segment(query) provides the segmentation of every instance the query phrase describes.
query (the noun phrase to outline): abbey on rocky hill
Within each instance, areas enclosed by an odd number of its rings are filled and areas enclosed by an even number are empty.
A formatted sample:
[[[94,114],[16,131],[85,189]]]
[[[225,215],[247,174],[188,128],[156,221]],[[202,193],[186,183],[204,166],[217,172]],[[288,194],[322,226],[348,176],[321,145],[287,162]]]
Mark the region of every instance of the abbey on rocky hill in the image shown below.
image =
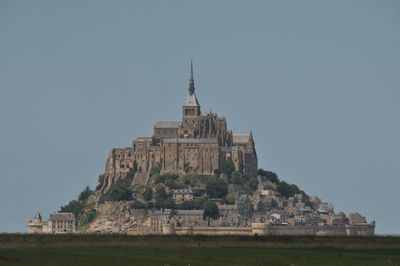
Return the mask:
[[[192,61],[189,82],[188,94],[182,108],[183,115],[181,121],[160,121],[155,124],[153,136],[136,138],[131,148],[113,148],[108,157],[105,170],[102,191],[107,191],[111,185],[119,179],[132,178],[132,184],[146,184],[152,167],[161,167],[161,173],[173,173],[184,174],[189,173],[211,175],[219,168],[220,162],[229,159],[234,163],[236,170],[244,174],[256,175],[258,164],[254,141],[252,133],[242,134],[234,134],[228,128],[225,118],[219,117],[210,110],[202,111],[195,93]]]

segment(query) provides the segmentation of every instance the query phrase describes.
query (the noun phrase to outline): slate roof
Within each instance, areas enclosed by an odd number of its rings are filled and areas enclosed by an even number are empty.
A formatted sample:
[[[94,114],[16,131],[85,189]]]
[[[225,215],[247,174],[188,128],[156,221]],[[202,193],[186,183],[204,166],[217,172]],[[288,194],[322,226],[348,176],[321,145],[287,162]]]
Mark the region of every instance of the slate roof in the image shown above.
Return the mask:
[[[73,213],[69,212],[58,212],[60,213],[56,213],[50,214],[50,219],[48,219],[52,221],[73,220],[75,221],[76,219]]]
[[[249,133],[247,134],[233,134],[233,143],[240,144],[245,144],[249,142],[250,138],[250,134]]]
[[[193,192],[189,189],[175,189],[177,190],[173,190],[173,194],[193,194]]]
[[[164,139],[164,143],[170,143],[177,144],[175,143],[190,144],[218,144],[218,142],[216,139],[206,138],[199,138],[201,139],[193,138],[166,138],[168,139]]]
[[[195,94],[194,92],[192,95],[189,94],[186,99],[184,105],[185,106],[199,106],[199,103]]]
[[[179,216],[203,216],[204,210],[177,210],[177,211],[176,215]]]
[[[176,121],[159,121],[155,124],[154,128],[178,128],[180,122]]]

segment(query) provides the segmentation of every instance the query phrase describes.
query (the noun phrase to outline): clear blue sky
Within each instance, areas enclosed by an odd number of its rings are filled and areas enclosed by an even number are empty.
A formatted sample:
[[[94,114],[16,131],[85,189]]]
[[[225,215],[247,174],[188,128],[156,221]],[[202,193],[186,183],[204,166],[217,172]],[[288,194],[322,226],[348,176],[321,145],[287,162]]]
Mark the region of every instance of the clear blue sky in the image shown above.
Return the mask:
[[[238,133],[253,130],[260,167],[277,172],[282,179],[297,184],[311,195],[318,195],[335,205],[335,211],[358,212],[377,222],[377,232],[381,234],[400,234],[400,212],[399,202],[400,176],[400,1],[97,1],[27,1],[1,0],[0,8],[0,232],[26,232],[26,222],[39,209],[45,217],[73,198],[87,185],[95,186],[111,147],[128,147],[136,136],[151,135],[156,120],[180,120],[181,106],[187,93],[190,56],[194,58],[196,92],[203,108],[210,108],[227,118],[229,127]]]

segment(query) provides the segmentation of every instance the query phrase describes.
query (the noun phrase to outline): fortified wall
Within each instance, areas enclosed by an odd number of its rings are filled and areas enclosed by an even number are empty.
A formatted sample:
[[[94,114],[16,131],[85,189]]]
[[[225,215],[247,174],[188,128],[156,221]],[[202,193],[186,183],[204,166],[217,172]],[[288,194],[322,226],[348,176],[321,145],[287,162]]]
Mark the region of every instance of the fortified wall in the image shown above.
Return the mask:
[[[341,236],[370,236],[374,235],[375,223],[369,224],[354,225],[334,226],[336,225],[328,226],[281,226],[271,225],[264,223],[254,223],[249,227],[176,227],[172,224],[164,224],[162,233],[168,235],[249,235],[258,235],[262,236],[267,235],[318,235]]]

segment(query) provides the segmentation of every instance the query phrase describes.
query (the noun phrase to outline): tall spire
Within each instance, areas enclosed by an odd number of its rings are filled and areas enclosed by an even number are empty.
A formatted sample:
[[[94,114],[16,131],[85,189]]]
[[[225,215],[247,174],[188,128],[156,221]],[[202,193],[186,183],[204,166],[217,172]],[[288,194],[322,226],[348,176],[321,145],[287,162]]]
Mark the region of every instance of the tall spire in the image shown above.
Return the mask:
[[[193,68],[193,62],[191,58],[191,69],[189,81],[189,95],[193,95],[195,89],[194,84]]]

